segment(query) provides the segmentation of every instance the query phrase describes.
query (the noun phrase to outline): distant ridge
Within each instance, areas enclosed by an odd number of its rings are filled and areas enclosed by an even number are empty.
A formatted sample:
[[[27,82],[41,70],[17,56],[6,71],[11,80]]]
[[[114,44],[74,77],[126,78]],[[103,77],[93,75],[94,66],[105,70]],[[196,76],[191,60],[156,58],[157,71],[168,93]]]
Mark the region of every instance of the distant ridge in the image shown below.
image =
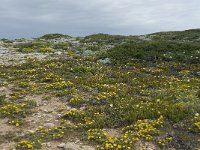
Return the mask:
[[[53,33],[55,34],[46,34],[38,38],[41,39],[46,39],[46,40],[60,38],[71,38],[71,36],[57,33]]]

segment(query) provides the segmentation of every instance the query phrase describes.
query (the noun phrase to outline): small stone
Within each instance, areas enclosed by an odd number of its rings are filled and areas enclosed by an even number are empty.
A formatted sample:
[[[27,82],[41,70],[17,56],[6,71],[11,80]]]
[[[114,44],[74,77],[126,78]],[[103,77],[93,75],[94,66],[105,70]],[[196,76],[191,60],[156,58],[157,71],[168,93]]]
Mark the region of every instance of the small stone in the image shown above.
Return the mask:
[[[60,118],[62,115],[63,114],[58,114],[56,115]]]
[[[60,148],[65,148],[66,144],[64,143],[59,144],[57,147]]]
[[[50,110],[46,110],[45,108],[44,112],[47,113],[52,113],[54,111]]]
[[[32,130],[28,130],[29,133],[34,133],[34,131]]]
[[[48,113],[48,110],[45,109],[44,112],[47,113]]]
[[[66,110],[71,110],[72,108],[70,106],[66,106]]]
[[[49,142],[48,143],[44,143],[42,144],[48,147],[51,147],[51,143]]]
[[[104,64],[110,64],[111,62],[110,58],[104,58],[106,59],[101,59],[97,61],[101,63]]]
[[[85,56],[91,56],[95,55],[95,52],[94,52],[90,50],[85,50],[87,51],[84,51],[82,55]]]
[[[47,123],[43,125],[46,126],[44,127],[51,128],[55,126],[53,123]]]
[[[76,144],[80,142],[81,141],[77,139],[74,143]]]
[[[50,119],[48,120],[46,120],[46,122],[50,122],[52,120]]]
[[[200,76],[200,71],[199,72],[198,70],[197,75]]]
[[[87,107],[84,106],[79,109],[82,110],[83,110]]]
[[[61,55],[63,53],[60,51],[58,51],[53,54]]]

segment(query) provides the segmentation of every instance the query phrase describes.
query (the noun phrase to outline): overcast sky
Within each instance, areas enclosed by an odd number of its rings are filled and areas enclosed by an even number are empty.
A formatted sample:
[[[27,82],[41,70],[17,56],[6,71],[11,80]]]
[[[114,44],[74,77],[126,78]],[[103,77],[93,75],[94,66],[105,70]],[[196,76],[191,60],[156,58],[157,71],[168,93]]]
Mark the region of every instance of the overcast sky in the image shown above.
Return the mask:
[[[47,33],[61,33],[76,36],[83,36],[96,33],[123,34],[128,35],[142,34],[160,31],[181,30],[200,27],[200,0],[29,0],[0,0],[0,38],[23,38],[37,37]]]

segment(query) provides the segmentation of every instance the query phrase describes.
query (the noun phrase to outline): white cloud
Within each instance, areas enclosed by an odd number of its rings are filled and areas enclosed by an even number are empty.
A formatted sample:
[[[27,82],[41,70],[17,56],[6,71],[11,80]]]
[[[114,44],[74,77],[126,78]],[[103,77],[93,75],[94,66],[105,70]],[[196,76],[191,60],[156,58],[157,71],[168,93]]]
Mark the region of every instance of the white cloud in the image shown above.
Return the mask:
[[[26,37],[39,36],[45,33],[50,33],[57,32],[65,34],[78,35],[84,35],[102,32],[116,34],[141,34],[165,30],[180,30],[190,28],[196,28],[200,27],[200,0],[133,0],[57,0],[34,0],[30,1],[24,0],[0,0],[1,5],[0,6],[0,38],[7,37]]]

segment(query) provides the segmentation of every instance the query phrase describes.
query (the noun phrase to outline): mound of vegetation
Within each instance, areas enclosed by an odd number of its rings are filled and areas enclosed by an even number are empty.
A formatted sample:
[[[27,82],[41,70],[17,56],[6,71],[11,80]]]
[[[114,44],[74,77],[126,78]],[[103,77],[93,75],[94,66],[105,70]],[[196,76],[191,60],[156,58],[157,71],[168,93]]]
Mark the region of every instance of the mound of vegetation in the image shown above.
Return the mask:
[[[18,48],[18,51],[21,52],[29,53],[34,52],[49,52],[53,50],[53,48],[52,48],[50,43],[46,42],[40,42],[42,41],[38,42],[40,41],[36,42],[32,42],[24,43],[17,44],[13,47]]]
[[[54,34],[46,34],[40,37],[39,39],[43,39],[47,40],[59,38],[70,38],[70,36],[69,35],[65,35],[56,33]]]
[[[66,42],[59,42],[61,43],[57,43],[53,45],[54,50],[55,49],[59,49],[66,50],[70,47],[68,46],[71,46],[71,44]]]
[[[4,39],[0,39],[0,41],[3,41],[5,43],[13,43],[13,41],[8,39],[2,38]]]
[[[200,61],[200,45],[191,43],[183,43],[164,41],[132,41],[121,45],[119,45],[108,51],[107,56],[113,59],[113,61],[118,62],[127,62],[131,60],[132,59],[137,59],[147,61],[154,61],[152,62],[159,61],[171,61],[187,63],[199,63]]]
[[[103,43],[107,44],[112,43],[118,43],[128,40],[126,39],[131,39],[134,37],[128,36],[116,35],[112,35],[100,33],[99,34],[95,34],[87,36],[81,41],[84,42],[92,42]]]
[[[51,43],[43,41],[35,41],[33,42],[24,43],[16,44],[15,43],[14,47],[19,49],[17,50],[20,52],[28,53],[37,52],[52,52],[52,51],[57,49],[68,50],[68,48],[72,45],[69,43],[65,42],[55,43]]]
[[[153,40],[162,40],[160,39],[167,40],[173,40],[184,41],[182,40],[187,41],[199,41],[200,39],[200,29],[191,29],[189,30],[182,31],[166,32],[161,32],[147,35],[151,37],[152,37]]]

